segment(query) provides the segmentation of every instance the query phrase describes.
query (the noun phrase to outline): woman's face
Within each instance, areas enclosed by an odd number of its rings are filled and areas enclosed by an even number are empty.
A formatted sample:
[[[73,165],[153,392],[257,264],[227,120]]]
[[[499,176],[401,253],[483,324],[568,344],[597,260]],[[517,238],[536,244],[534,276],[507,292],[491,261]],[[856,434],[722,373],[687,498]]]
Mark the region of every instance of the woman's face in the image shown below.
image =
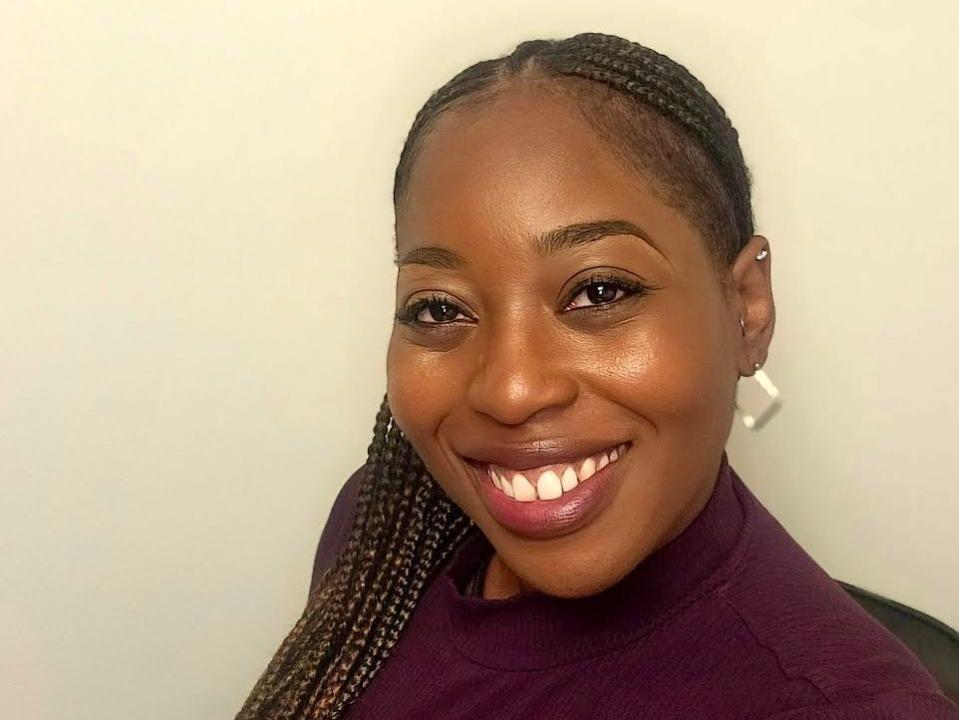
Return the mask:
[[[388,352],[388,399],[396,421],[443,489],[476,523],[497,551],[495,561],[523,587],[568,597],[592,594],[610,586],[688,525],[710,496],[731,424],[737,378],[763,357],[747,357],[738,320],[745,307],[735,289],[725,293],[701,235],[681,213],[665,204],[637,174],[624,168],[572,108],[538,90],[510,88],[490,101],[445,112],[422,142],[410,176],[406,200],[397,210],[397,321]]]

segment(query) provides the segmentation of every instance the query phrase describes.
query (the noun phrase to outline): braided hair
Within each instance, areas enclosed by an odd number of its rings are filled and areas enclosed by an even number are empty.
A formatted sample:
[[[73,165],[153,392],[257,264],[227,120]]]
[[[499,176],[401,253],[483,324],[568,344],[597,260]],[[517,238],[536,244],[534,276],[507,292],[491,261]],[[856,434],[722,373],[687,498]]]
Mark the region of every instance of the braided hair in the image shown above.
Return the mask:
[[[533,82],[570,100],[617,156],[645,177],[663,197],[697,226],[716,260],[728,265],[753,233],[749,178],[736,133],[720,104],[684,66],[648,48],[612,35],[585,33],[562,40],[524,41],[508,56],[473,64],[432,94],[414,119],[396,169],[393,195],[396,212],[401,212],[418,148],[441,113],[459,105],[484,101],[511,82]],[[331,566],[320,577],[303,614],[281,644],[239,712],[236,720],[339,719],[360,695],[392,651],[426,587],[475,525],[446,495],[394,421],[385,397],[377,415],[350,533]]]

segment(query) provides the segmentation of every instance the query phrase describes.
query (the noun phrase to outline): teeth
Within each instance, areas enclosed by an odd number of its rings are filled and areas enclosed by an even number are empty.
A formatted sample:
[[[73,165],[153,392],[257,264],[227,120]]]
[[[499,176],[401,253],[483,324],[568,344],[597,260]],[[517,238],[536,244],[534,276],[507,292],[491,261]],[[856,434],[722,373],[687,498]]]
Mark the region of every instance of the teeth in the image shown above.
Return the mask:
[[[516,499],[523,502],[528,502],[536,499],[536,490],[533,486],[522,473],[518,473],[513,476],[512,482],[512,486]]]
[[[591,458],[588,458],[583,464],[579,474],[579,478],[580,482],[584,481],[590,477],[595,473],[596,469],[595,461]]]
[[[487,467],[489,477],[494,485],[494,486],[501,490],[503,489],[502,482],[499,476],[496,472],[491,466]]]
[[[563,490],[559,476],[554,471],[546,471],[541,474],[537,482],[537,496],[541,499],[547,500],[557,498],[562,495]]]
[[[624,443],[609,451],[585,459],[577,472],[574,465],[570,464],[542,471],[537,478],[535,469],[525,474],[487,465],[487,472],[493,485],[509,497],[522,502],[529,502],[537,500],[551,500],[561,497],[563,493],[570,491],[608,465],[617,461],[625,454],[626,444]]]

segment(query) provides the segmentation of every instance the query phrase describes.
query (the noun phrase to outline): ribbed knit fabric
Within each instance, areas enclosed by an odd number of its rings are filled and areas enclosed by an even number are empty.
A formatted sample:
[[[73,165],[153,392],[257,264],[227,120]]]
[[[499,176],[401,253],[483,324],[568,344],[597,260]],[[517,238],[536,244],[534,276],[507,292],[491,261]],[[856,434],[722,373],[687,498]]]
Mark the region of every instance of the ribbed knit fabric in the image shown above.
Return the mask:
[[[564,600],[536,592],[495,600],[467,596],[466,587],[473,572],[493,550],[478,528],[471,532],[428,587],[392,655],[348,714],[350,720],[472,718],[518,719],[599,718],[614,720],[831,720],[846,719],[959,720],[959,708],[942,695],[933,679],[904,645],[857,605],[796,543],[737,476],[724,454],[713,494],[703,510],[678,537],[647,558],[616,585],[591,597]],[[341,489],[321,538],[314,569],[314,583],[349,534],[362,468]]]

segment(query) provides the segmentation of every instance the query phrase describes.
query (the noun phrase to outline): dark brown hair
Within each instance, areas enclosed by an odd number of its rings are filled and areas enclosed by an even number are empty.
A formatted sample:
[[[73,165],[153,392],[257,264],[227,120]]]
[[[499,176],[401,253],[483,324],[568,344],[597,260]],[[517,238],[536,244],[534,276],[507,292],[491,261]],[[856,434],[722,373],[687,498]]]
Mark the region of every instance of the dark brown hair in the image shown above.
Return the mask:
[[[432,94],[413,122],[395,172],[394,205],[400,213],[418,149],[443,111],[489,99],[507,82],[532,82],[570,99],[617,156],[652,184],[664,200],[682,212],[698,227],[719,267],[728,266],[753,233],[749,178],[735,130],[718,102],[685,67],[644,46],[610,35],[587,33],[559,41],[537,40],[520,43],[510,55],[470,66]],[[331,567],[322,574],[303,614],[280,646],[238,714],[236,720],[273,720],[281,718],[338,718],[358,698],[389,655],[426,587],[472,527],[470,519],[444,494],[394,421],[385,398],[377,415],[350,534]]]

